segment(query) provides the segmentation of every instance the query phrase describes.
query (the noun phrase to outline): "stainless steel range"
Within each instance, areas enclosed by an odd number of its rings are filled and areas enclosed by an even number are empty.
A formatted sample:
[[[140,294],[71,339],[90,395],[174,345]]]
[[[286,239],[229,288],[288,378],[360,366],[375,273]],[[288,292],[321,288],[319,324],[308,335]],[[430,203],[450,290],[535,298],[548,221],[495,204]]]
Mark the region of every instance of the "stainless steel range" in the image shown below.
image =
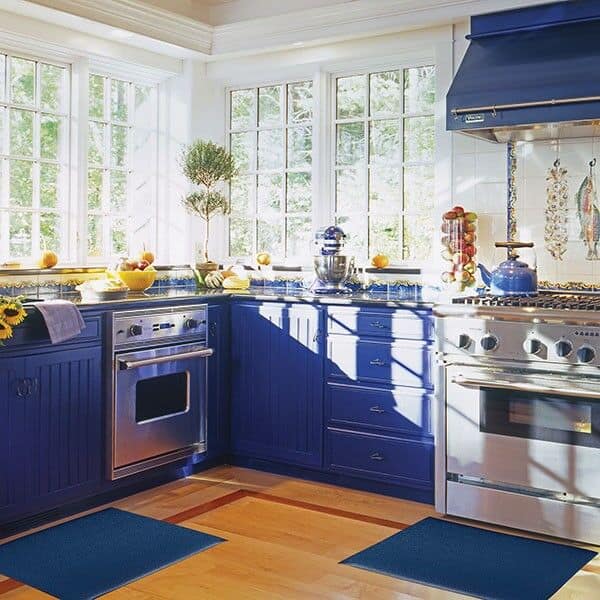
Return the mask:
[[[439,365],[437,388],[438,426],[436,452],[436,509],[444,513],[596,544],[600,544],[600,295],[542,293],[535,298],[491,297],[464,298],[434,309]]]
[[[108,417],[109,478],[115,479],[190,456],[206,450],[207,359],[213,354],[213,350],[207,347],[206,304],[185,307],[115,312],[112,319],[113,337],[113,397]]]

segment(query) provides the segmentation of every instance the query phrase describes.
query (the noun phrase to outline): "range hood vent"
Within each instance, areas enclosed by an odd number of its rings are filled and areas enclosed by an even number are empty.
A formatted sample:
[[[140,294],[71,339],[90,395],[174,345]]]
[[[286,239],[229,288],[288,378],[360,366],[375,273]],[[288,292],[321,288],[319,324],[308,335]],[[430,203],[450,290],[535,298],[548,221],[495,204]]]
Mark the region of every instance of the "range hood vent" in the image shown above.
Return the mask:
[[[525,141],[600,136],[600,2],[596,0],[574,0],[472,18],[469,47],[447,95],[447,130],[461,132],[494,142]]]

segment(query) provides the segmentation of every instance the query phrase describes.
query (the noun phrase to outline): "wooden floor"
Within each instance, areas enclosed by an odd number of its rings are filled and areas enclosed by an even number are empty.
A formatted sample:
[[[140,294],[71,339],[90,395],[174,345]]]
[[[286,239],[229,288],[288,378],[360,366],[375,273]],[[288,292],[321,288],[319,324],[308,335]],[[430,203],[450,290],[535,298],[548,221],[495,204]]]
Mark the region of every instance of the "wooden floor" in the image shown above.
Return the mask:
[[[104,596],[109,600],[212,599],[318,599],[322,598],[399,599],[452,599],[464,596],[338,564],[340,560],[389,536],[406,526],[435,513],[430,506],[352,490],[232,467],[220,467],[198,475],[138,494],[113,504],[120,508],[224,537],[227,541]],[[590,600],[600,598],[600,559],[597,558],[571,579],[553,598],[557,600]],[[0,600],[18,600],[51,598],[46,594],[0,576]]]

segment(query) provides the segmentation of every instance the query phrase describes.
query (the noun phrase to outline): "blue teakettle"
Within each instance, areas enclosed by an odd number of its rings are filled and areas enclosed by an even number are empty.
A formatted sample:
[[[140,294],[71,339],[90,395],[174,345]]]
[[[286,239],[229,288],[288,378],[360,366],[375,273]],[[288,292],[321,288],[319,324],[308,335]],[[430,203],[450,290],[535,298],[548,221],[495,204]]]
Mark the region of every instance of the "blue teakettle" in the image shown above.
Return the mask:
[[[508,259],[502,263],[491,272],[481,264],[478,264],[484,284],[489,287],[492,294],[497,295],[533,295],[537,294],[537,271],[533,269],[526,263],[518,260],[519,257],[515,250],[519,248],[531,248],[534,244],[531,242],[496,242],[494,246],[508,248]]]

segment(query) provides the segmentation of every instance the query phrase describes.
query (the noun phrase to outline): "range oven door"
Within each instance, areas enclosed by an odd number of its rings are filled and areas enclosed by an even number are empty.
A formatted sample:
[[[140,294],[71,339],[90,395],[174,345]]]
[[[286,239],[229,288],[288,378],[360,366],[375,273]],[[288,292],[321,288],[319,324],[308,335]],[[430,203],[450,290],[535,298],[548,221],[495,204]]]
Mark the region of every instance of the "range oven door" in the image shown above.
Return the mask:
[[[447,368],[447,470],[450,479],[469,479],[473,482],[511,490],[539,490],[541,494],[576,501],[600,501],[600,379],[543,373],[516,369],[500,369],[458,366]]]
[[[112,465],[111,478],[115,479],[206,450],[206,421],[207,359],[213,352],[203,344],[183,344],[174,346],[132,352],[116,353],[114,359],[114,389],[112,423]]]

